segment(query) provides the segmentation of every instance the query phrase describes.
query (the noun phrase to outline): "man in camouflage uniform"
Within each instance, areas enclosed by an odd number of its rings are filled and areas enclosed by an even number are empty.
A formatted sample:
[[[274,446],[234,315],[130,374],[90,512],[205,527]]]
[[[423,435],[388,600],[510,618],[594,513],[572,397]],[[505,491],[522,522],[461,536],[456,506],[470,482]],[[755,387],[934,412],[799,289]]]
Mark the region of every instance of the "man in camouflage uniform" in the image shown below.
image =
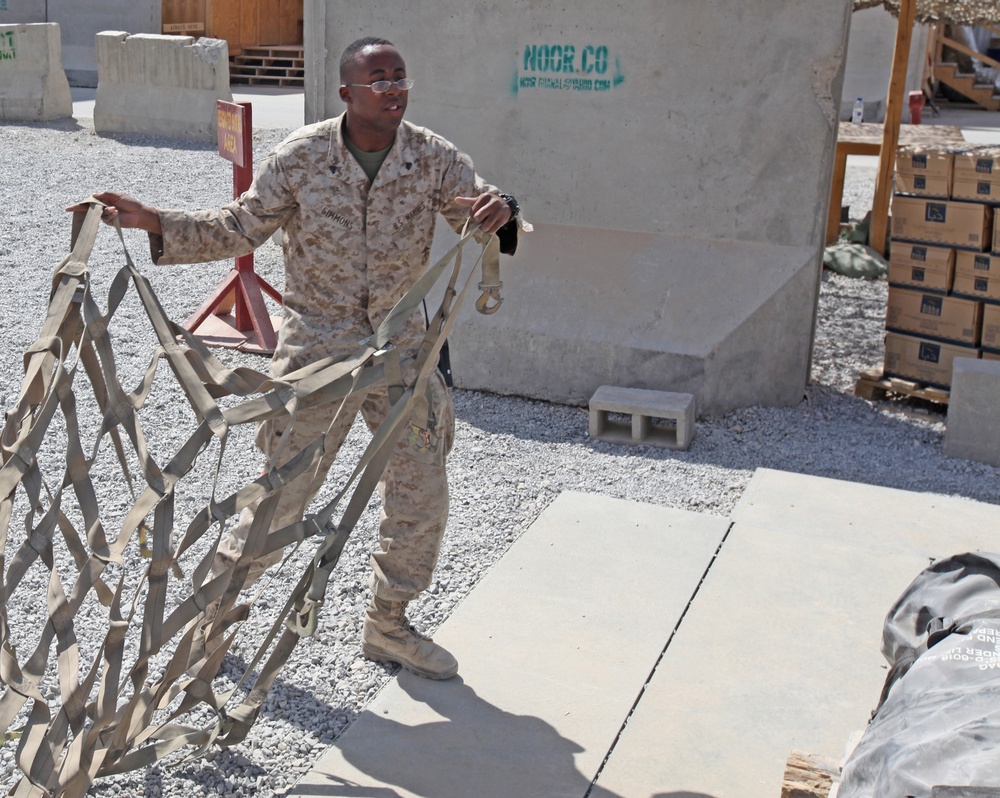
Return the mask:
[[[147,230],[157,265],[222,260],[249,253],[280,228],[285,262],[284,317],[270,371],[277,378],[322,358],[347,356],[381,324],[392,307],[427,267],[438,212],[458,231],[471,214],[484,233],[498,233],[502,251],[513,253],[517,239],[516,201],[484,182],[475,173],[470,159],[437,134],[402,121],[411,84],[399,51],[384,39],[366,38],[351,44],[342,55],[340,96],[348,107],[344,115],[296,130],[263,160],[247,193],[227,206],[207,211],[158,210],[116,192],[95,195],[108,205],[104,217]],[[379,484],[383,504],[379,548],[372,555],[371,598],[362,634],[362,652],[369,658],[396,662],[421,675],[442,680],[458,672],[454,656],[412,628],[404,615],[406,604],[430,585],[446,523],[449,498],[444,464],[454,436],[454,408],[439,372],[429,383],[428,411],[410,420]],[[271,530],[297,522],[321,485],[359,410],[372,431],[383,421],[390,407],[386,389],[381,383],[364,394],[353,394],[335,420],[336,404],[299,411],[290,429],[285,419],[263,422],[255,439],[272,466],[281,466],[318,436],[327,434],[321,465],[283,488]],[[240,555],[256,508],[249,507],[221,544],[212,571],[222,574]],[[411,385],[415,376],[411,361],[423,336],[423,320],[415,313],[396,342],[402,353],[404,378]],[[278,552],[252,564],[248,584],[282,556]]]

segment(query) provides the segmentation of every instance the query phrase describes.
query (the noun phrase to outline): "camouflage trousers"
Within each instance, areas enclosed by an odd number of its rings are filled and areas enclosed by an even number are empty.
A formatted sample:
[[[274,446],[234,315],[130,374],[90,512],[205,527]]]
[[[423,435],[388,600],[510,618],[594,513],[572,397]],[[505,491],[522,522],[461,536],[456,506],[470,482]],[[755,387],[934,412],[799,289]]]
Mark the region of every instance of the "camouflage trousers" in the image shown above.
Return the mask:
[[[389,601],[410,601],[430,585],[448,516],[448,490],[445,462],[454,440],[454,411],[451,398],[440,374],[436,370],[429,381],[429,416],[408,420],[379,484],[382,507],[378,548],[372,554],[373,575],[370,583],[375,594]],[[363,394],[349,396],[335,422],[331,424],[336,405],[299,411],[292,426],[286,429],[287,419],[263,421],[257,429],[256,443],[268,460],[287,436],[275,465],[282,465],[324,433],[327,437],[319,468],[305,472],[283,488],[271,527],[271,531],[298,521],[320,488],[359,411],[372,432],[378,427],[391,408],[384,385],[379,384]],[[242,552],[257,505],[250,505],[222,539],[213,564],[213,574],[219,574],[232,565]],[[255,561],[250,567],[246,585],[252,584],[266,569],[282,559],[280,550]]]

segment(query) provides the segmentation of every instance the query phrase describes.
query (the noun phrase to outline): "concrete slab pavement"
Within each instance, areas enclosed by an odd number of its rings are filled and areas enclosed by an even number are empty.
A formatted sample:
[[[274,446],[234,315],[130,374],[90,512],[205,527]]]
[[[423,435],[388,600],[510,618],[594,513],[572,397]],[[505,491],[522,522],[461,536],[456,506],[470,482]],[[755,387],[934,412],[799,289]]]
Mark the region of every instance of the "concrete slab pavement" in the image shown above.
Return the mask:
[[[895,599],[931,558],[994,546],[1000,507],[949,497],[916,493],[760,469],[730,520],[583,494],[566,493],[548,508],[435,635],[461,659],[461,677],[437,684],[403,673],[390,684],[288,796],[369,796],[373,798],[456,798],[502,796],[611,798],[777,798],[787,755],[795,748],[839,759],[851,734],[864,728],[887,673],[879,649],[883,617]]]
[[[715,798],[778,798],[788,753],[796,748],[839,760],[852,733],[863,730],[878,698],[887,672],[880,648],[882,624],[889,607],[931,559],[971,550],[996,548],[1000,507],[964,499],[917,493],[762,469],[756,472],[733,515],[733,527],[721,551],[589,798],[703,795]]]
[[[728,519],[576,493],[562,494],[461,604],[434,638],[454,652],[462,665],[459,678],[437,684],[401,672],[289,796],[432,796],[436,798],[484,798],[584,796],[729,527]]]

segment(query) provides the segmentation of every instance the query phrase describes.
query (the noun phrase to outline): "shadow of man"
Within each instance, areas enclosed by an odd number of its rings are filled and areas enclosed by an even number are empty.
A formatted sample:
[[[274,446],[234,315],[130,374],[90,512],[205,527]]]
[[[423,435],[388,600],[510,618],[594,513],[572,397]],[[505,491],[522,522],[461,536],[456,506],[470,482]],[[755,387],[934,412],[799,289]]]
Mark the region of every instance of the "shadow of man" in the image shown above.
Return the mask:
[[[401,671],[397,684],[416,702],[411,711],[403,707],[398,719],[369,711],[358,722],[364,724],[364,747],[345,740],[340,752],[352,766],[386,787],[366,789],[343,780],[333,793],[321,787],[301,795],[388,796],[394,793],[372,791],[391,786],[401,791],[394,795],[421,796],[428,798],[508,798],[512,795],[552,798],[584,798],[590,789],[592,775],[584,775],[577,767],[575,758],[585,750],[578,744],[560,735],[553,726],[537,717],[509,713],[481,699],[459,676],[446,682],[431,682]],[[596,771],[604,757],[604,750],[589,756],[588,766]],[[430,708],[441,720],[422,722]]]

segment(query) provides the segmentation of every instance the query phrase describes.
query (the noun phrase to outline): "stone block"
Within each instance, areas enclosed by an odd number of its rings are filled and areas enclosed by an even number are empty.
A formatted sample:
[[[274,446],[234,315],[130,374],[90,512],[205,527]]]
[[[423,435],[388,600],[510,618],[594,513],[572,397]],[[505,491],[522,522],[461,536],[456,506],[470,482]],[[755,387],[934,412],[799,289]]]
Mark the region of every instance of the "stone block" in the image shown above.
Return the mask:
[[[97,34],[98,80],[94,113],[95,130],[99,133],[116,132],[137,132],[208,142],[217,141],[216,100],[230,101],[228,47],[224,40],[150,34],[130,35],[124,32],[106,31]]]
[[[694,435],[695,417],[695,402],[692,394],[610,386],[602,386],[594,394],[589,403],[589,426],[591,438],[613,443],[647,445],[687,451]],[[612,414],[631,416],[627,422],[612,419]]]
[[[72,116],[72,100],[68,81],[61,65],[61,42],[59,25],[51,23],[0,25],[0,121],[45,121]]]
[[[957,358],[954,362],[950,399],[948,408],[944,448],[945,454],[951,457],[973,460],[1000,467],[1000,360],[985,360],[970,358]]]

